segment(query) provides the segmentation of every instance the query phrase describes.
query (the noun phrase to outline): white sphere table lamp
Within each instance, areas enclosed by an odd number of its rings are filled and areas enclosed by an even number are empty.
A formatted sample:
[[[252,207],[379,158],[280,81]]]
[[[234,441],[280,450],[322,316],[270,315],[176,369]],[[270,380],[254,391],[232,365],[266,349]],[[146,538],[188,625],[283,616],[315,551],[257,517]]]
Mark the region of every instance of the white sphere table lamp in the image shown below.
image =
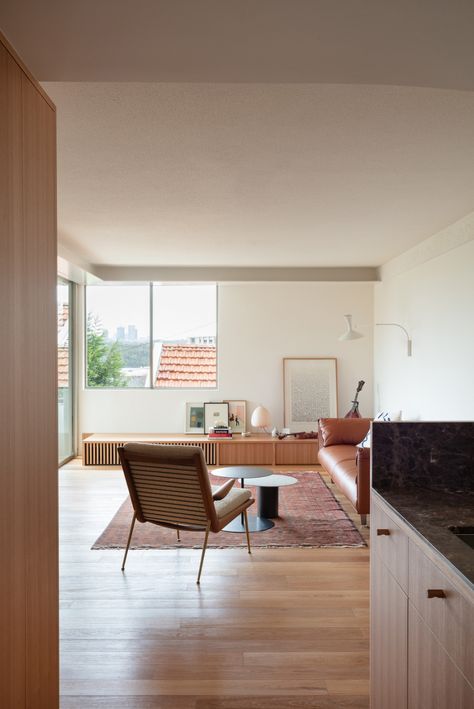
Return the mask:
[[[267,429],[270,425],[270,415],[268,410],[264,406],[259,405],[253,412],[251,418],[251,423],[253,427],[262,429],[261,432],[267,432]]]

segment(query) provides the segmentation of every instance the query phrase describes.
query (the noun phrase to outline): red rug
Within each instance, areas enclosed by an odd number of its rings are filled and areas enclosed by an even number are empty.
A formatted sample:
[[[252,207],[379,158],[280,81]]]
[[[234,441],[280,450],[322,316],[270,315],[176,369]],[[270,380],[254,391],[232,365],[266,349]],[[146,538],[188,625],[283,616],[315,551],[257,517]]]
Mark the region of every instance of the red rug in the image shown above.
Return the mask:
[[[357,528],[323,480],[319,473],[311,472],[288,473],[298,479],[298,484],[280,488],[279,493],[279,517],[273,520],[276,524],[271,530],[251,534],[251,539],[253,547],[358,547],[366,545]],[[93,545],[92,549],[120,549],[125,548],[132,515],[132,506],[129,498],[127,498],[104,531]],[[176,531],[148,523],[143,524],[137,523],[134,530],[131,549],[160,549],[177,547]],[[245,546],[245,535],[222,531],[218,535],[210,534],[208,547],[220,548]],[[180,548],[202,548],[203,532],[192,532],[182,531]],[[211,476],[212,484],[221,485],[222,479]],[[256,513],[256,503],[250,508],[249,513]],[[259,492],[250,485],[254,498]]]

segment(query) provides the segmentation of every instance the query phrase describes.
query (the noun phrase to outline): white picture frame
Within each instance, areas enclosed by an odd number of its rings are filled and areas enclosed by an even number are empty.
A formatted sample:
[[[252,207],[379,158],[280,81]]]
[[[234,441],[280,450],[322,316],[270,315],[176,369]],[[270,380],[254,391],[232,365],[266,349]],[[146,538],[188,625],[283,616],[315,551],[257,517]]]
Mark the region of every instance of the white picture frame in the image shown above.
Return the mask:
[[[244,400],[228,400],[229,408],[229,425],[233,433],[242,433],[246,431],[247,407],[247,402]]]
[[[204,425],[204,402],[186,402],[185,434],[197,434],[204,435],[206,432]]]
[[[337,359],[333,357],[322,358],[318,357],[288,357],[283,359],[284,407],[284,426],[292,432],[306,431],[304,432],[317,431],[318,418],[337,417],[338,413],[337,368]]]
[[[210,428],[222,423],[223,425],[228,426],[229,420],[229,406],[228,402],[221,401],[219,402],[204,402],[204,432],[207,434]]]

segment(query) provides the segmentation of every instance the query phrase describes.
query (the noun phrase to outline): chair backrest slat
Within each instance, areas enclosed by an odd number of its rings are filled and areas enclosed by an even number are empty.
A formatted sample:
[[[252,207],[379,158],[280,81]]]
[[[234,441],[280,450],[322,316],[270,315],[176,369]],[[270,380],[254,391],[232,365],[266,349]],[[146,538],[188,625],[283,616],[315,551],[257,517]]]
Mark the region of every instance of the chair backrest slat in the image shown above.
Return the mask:
[[[118,450],[135,512],[139,521],[205,528],[209,521],[213,522],[216,516],[208,474],[202,450],[196,447],[166,446],[147,444],[126,444]]]

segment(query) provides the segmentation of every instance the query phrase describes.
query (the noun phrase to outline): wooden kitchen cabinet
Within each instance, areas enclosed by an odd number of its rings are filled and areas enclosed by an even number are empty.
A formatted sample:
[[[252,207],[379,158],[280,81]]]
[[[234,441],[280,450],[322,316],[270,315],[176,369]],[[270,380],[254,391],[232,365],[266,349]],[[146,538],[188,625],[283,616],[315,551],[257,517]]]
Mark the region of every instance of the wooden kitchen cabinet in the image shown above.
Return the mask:
[[[371,502],[371,709],[472,709],[474,705],[474,656],[473,643],[474,621],[474,594],[471,586],[443,557],[374,492]]]

